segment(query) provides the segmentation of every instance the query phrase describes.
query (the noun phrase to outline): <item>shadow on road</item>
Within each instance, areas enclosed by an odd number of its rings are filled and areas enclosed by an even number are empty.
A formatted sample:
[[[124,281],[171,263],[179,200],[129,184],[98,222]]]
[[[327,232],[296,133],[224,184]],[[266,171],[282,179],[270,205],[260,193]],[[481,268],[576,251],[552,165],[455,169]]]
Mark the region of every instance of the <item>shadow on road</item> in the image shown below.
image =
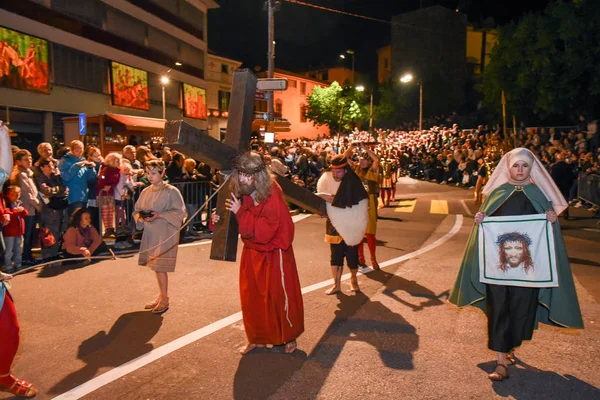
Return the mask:
[[[444,303],[443,299],[449,298],[449,289],[438,295],[426,288],[418,284],[414,281],[410,281],[394,274],[379,270],[366,275],[370,279],[380,282],[384,287],[383,293],[388,296],[410,308],[414,311],[419,311],[428,307],[443,305]],[[418,304],[414,304],[402,299],[394,293],[398,291],[403,291],[407,293],[411,296],[417,298],[425,299],[425,301]]]
[[[500,396],[506,398],[510,397],[518,400],[538,398],[541,399],[596,399],[600,398],[600,390],[596,387],[589,384],[571,375],[560,375],[552,371],[547,371],[539,369],[518,360],[517,364],[509,369],[510,379],[500,382],[494,382],[492,386],[495,392]],[[491,373],[495,368],[496,362],[479,363],[478,367],[487,373]]]
[[[111,328],[109,332],[101,331],[81,343],[78,349],[77,358],[85,362],[85,366],[67,376],[50,389],[49,393],[63,393],[93,378],[100,368],[119,366],[152,350],[154,345],[148,343],[159,330],[163,321],[162,317],[148,312],[133,312],[121,315]]]
[[[233,388],[234,392],[234,399],[264,399],[268,398],[275,393],[282,383],[287,381],[292,377],[294,373],[300,369],[307,359],[307,353],[297,350],[291,354],[285,354],[282,349],[256,349],[241,358],[238,368],[235,375]]]
[[[364,342],[376,349],[382,362],[386,367],[401,370],[410,370],[414,368],[413,353],[418,349],[419,339],[415,327],[399,314],[392,311],[379,301],[371,301],[362,291],[348,297],[342,293],[337,295],[339,302],[334,319],[311,353],[307,357],[305,353],[297,352],[292,356],[274,353],[268,350],[261,350],[242,358],[235,376],[234,385],[234,399],[269,398],[301,368],[302,376],[298,378],[311,384],[294,385],[294,396],[298,398],[316,398],[321,390],[347,343],[352,342]],[[377,271],[366,276],[383,283],[387,295],[418,311],[424,308],[443,304],[441,297],[447,296],[447,292],[437,295],[416,283],[382,271]],[[401,300],[393,293],[402,290],[413,296],[427,300],[416,305]],[[300,386],[303,392],[297,392]]]
[[[76,261],[57,261],[57,263],[45,266],[38,271],[37,278],[48,278],[57,276],[62,274],[70,270],[74,270],[83,268],[88,265],[83,261],[78,262]]]

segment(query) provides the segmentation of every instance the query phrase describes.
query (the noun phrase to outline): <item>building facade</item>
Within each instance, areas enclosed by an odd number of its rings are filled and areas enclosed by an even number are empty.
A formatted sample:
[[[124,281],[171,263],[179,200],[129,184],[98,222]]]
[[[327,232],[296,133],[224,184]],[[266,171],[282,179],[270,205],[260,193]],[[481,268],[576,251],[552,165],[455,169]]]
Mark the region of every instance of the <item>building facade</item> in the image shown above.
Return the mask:
[[[413,13],[407,13],[394,18],[405,25],[392,28],[393,44],[382,47],[377,50],[378,64],[378,82],[382,83],[388,80],[393,76],[398,77],[418,63],[418,55],[423,56],[424,64],[447,65],[446,61],[451,61],[457,76],[464,74],[459,70],[464,69],[466,76],[476,76],[481,74],[490,60],[490,55],[498,40],[498,33],[496,29],[486,28],[477,28],[472,25],[462,25],[465,20],[465,16],[439,6],[435,6],[426,9],[418,10]],[[442,20],[447,17],[451,21],[458,21],[461,32],[454,29],[450,32],[440,29],[439,25],[426,23],[420,24],[415,28],[409,27],[406,21],[419,20]],[[458,42],[452,43],[452,47],[462,58],[454,57],[446,60],[444,52],[434,50],[445,46],[445,42],[451,38],[456,38]],[[424,38],[414,43],[410,41],[410,37],[403,36],[409,31],[418,36],[420,30],[424,30],[429,36],[439,36],[439,38],[431,39]],[[436,45],[431,49],[424,49],[419,52],[408,54],[428,40]],[[460,67],[461,59],[464,64]]]
[[[462,87],[466,78],[466,50],[465,45],[467,20],[466,15],[453,11],[441,6],[433,6],[398,15],[392,18],[392,47],[391,51],[393,72],[393,76],[400,76],[404,73],[410,71],[416,78],[426,82],[435,77],[441,77]]]
[[[15,144],[30,149],[42,141],[68,141],[78,137],[79,133],[63,127],[62,118],[79,114],[94,116],[108,114],[129,116],[131,126],[142,125],[150,119],[163,119],[163,87],[167,120],[182,119],[202,130],[208,130],[206,103],[209,84],[206,79],[208,54],[207,37],[207,11],[218,6],[214,0],[20,0],[11,2],[3,2],[0,8],[0,33],[3,50],[0,55],[2,69],[0,79],[0,119],[9,120],[11,130],[16,133]],[[110,140],[117,144],[128,144],[127,135],[110,131],[102,140]],[[100,128],[88,127],[85,139],[89,144],[99,144],[92,134]],[[161,76],[168,76],[169,82],[161,85]]]
[[[338,82],[341,86],[348,85],[350,86],[362,84],[363,80],[363,75],[346,67],[334,67],[330,68],[315,70],[303,73],[303,75],[318,81],[329,83]],[[352,82],[353,74],[354,72],[354,82]]]
[[[275,130],[275,140],[302,138],[316,139],[319,135],[322,137],[329,134],[329,129],[325,126],[315,127],[312,122],[304,119],[304,110],[307,104],[307,98],[310,94],[315,86],[325,87],[329,86],[327,83],[301,75],[282,70],[276,70],[273,77],[287,79],[289,88],[285,91],[274,91]],[[266,119],[267,107],[267,100],[258,97],[255,103],[255,120],[252,128],[258,131],[263,131],[269,129]]]
[[[377,75],[378,83],[381,84],[387,82],[391,78],[392,74],[391,44],[378,49],[377,50]]]
[[[467,26],[466,58],[468,66],[468,73],[473,76],[481,75],[490,60],[490,55],[498,40],[498,32],[494,29],[478,29],[471,25]]]
[[[229,103],[230,103],[233,74],[242,64],[242,62],[230,59],[213,54],[209,52],[206,71],[207,91],[208,124],[207,128],[210,135],[216,138],[223,139],[226,132],[227,124]]]

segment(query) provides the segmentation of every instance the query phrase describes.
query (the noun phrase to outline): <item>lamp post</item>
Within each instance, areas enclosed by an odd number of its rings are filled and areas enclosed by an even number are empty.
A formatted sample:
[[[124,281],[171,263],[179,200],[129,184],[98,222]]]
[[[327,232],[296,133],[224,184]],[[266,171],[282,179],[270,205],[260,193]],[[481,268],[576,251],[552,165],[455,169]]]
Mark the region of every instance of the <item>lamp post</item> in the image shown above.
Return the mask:
[[[417,83],[419,85],[420,89],[419,88],[420,93],[419,108],[419,131],[422,131],[423,111],[423,83],[420,79]],[[410,82],[414,79],[412,74],[408,73],[401,77],[400,81],[405,84]]]
[[[170,81],[169,77],[165,75],[162,75],[160,79],[162,90],[162,118],[166,120],[166,106],[165,91],[165,87]]]
[[[373,100],[374,94],[372,90],[370,93],[370,100],[369,119],[369,132],[372,132],[373,128]],[[356,90],[360,92],[364,92],[366,88],[362,85],[356,87]]]
[[[350,54],[352,56],[352,60],[351,77],[352,85],[356,84],[355,83],[355,51],[350,49],[345,51],[346,54]],[[343,59],[347,58],[346,57],[345,54],[340,54],[340,58]]]

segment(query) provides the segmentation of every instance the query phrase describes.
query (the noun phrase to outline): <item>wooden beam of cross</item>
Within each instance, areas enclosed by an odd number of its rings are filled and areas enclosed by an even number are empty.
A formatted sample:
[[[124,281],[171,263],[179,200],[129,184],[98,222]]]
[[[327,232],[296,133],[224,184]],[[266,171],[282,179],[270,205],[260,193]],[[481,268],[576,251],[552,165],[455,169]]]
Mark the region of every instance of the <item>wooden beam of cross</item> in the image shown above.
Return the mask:
[[[165,126],[164,141],[170,147],[223,172],[231,171],[238,155],[249,150],[254,103],[257,81],[256,77],[250,70],[239,70],[234,73],[227,131],[223,143],[183,121],[168,121]],[[238,230],[236,218],[225,210],[225,200],[231,197],[229,187],[224,187],[219,194],[217,201],[217,213],[222,216],[213,233],[213,239],[210,258],[215,260],[236,261],[238,238]],[[326,215],[325,204],[323,200],[306,189],[294,184],[284,177],[276,175],[277,181],[283,190],[286,200],[297,205],[302,208],[320,215]]]

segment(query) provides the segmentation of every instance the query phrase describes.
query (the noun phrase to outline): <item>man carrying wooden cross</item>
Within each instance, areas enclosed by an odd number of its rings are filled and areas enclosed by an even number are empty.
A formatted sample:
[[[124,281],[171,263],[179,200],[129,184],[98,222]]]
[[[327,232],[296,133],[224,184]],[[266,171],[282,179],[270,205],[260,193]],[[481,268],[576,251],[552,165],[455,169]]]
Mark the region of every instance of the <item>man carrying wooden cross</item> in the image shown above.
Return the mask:
[[[248,342],[239,352],[244,355],[256,348],[275,345],[285,345],[285,353],[291,353],[297,348],[296,339],[304,330],[303,299],[292,244],[294,236],[294,225],[281,188],[270,174],[261,156],[254,152],[248,152],[240,157],[230,179],[231,199],[226,200],[226,208],[236,215],[240,235],[244,245],[240,266],[240,294],[243,319]],[[213,221],[216,225],[221,217],[214,215]]]

